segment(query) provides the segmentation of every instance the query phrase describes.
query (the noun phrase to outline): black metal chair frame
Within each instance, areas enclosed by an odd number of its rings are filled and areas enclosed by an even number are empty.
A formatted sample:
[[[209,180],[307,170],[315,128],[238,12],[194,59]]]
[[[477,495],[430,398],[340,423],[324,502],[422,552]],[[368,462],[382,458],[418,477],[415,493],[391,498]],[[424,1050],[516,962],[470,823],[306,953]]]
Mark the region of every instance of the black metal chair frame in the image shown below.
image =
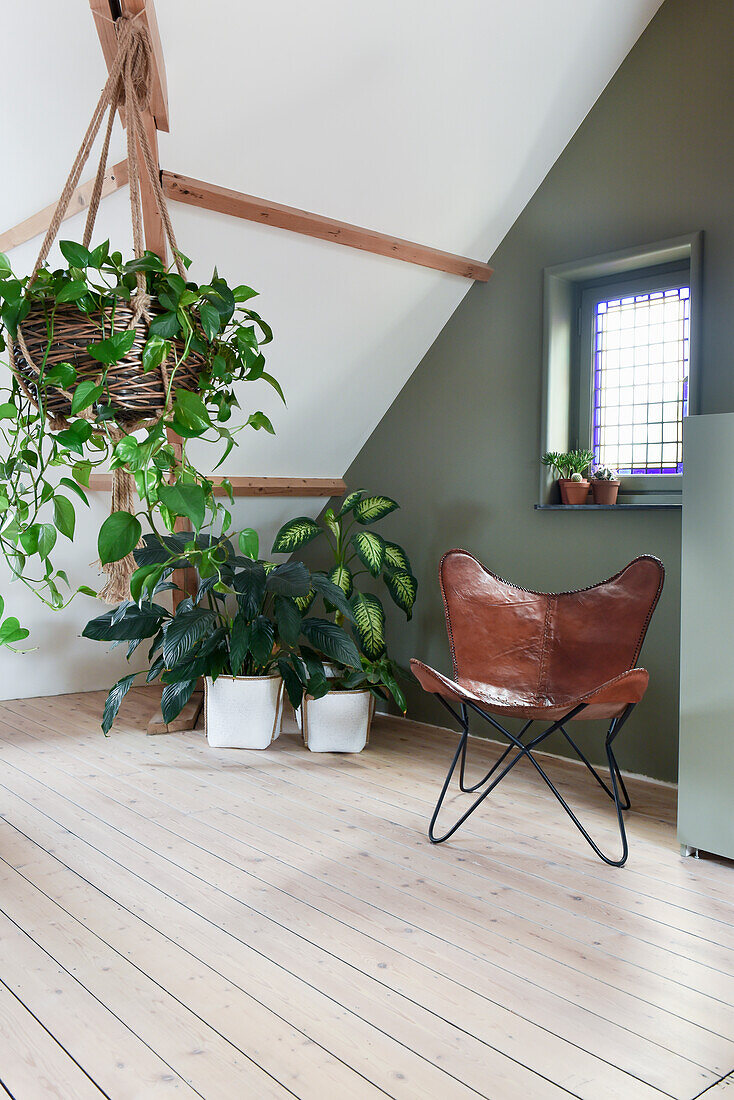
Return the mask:
[[[462,734],[444,783],[429,826],[428,834],[432,843],[442,843],[451,837],[523,757],[529,760],[577,828],[600,859],[610,866],[622,867],[628,856],[628,846],[623,811],[630,809],[630,799],[611,745],[634,709],[635,704],[629,704],[622,713],[611,721],[605,739],[605,748],[610,770],[611,788],[603,779],[565,728],[565,724],[585,709],[585,704],[580,704],[525,743],[523,738],[535,720],[528,720],[517,735],[504,728],[495,718],[474,703],[462,703],[460,714],[440,695],[435,695],[461,726]],[[600,786],[615,804],[623,853],[618,860],[606,855],[595,842],[533,754],[533,750],[555,732],[560,731]],[[467,785],[465,772],[469,729],[469,708],[477,713],[511,742],[483,778],[471,785]],[[439,837],[435,833],[435,825],[456,767],[460,762],[459,789],[464,793],[474,793],[490,781],[514,747],[517,753],[497,776],[481,793],[448,831]]]

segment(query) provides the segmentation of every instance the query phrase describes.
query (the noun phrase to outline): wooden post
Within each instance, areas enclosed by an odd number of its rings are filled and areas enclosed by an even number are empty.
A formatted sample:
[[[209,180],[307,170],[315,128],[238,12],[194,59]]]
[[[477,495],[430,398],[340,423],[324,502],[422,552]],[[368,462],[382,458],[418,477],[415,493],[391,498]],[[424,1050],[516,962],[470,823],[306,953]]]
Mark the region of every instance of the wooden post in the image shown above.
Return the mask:
[[[168,130],[168,111],[165,68],[153,0],[90,0],[106,62],[110,66],[116,53],[116,38],[111,20],[122,16],[139,17],[146,21],[153,47],[151,61],[151,100],[149,109],[143,113],[143,125],[156,169],[160,175],[157,133],[158,129]],[[146,248],[156,253],[165,264],[168,260],[164,225],[156,201],[152,185],[145,170],[142,150],[138,150],[140,192]],[[173,593],[173,608],[188,594],[196,594],[197,580],[193,570],[178,570],[173,575],[173,580],[182,591]],[[178,729],[193,728],[201,710],[202,697],[195,695],[175,724]],[[176,460],[179,464],[182,456],[182,439],[169,429],[167,438],[173,447]],[[156,714],[148,723],[148,733],[169,732],[167,727]],[[185,529],[187,523],[182,520],[176,522],[176,529]]]
[[[120,15],[143,18],[148,28],[153,46],[151,65],[151,95],[150,108],[142,114],[143,125],[155,166],[160,174],[157,132],[160,128],[168,130],[168,110],[165,68],[155,12],[152,0],[118,0],[114,4],[109,0],[90,0],[106,62],[110,66],[114,60],[117,44],[112,19]],[[138,160],[141,202],[146,249],[155,252],[165,264],[168,258],[165,231],[152,186],[144,167],[143,151],[139,148]],[[191,571],[178,570],[172,578],[181,590],[173,594],[174,606],[188,594],[195,594],[196,580]],[[182,444],[180,437],[169,429],[168,440],[172,444],[177,462],[181,462]],[[185,528],[185,521],[177,521],[177,529]]]

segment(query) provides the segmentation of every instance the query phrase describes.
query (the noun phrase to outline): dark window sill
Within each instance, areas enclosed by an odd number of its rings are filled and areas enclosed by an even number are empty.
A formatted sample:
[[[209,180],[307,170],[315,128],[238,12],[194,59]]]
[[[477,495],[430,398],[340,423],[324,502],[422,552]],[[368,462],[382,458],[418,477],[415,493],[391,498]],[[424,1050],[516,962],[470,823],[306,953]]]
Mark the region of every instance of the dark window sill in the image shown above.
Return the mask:
[[[552,504],[534,504],[534,510],[583,511],[601,510],[614,511],[637,510],[672,510],[681,508],[681,503],[650,504],[646,503],[634,504],[623,504],[607,505],[590,504],[576,505]]]

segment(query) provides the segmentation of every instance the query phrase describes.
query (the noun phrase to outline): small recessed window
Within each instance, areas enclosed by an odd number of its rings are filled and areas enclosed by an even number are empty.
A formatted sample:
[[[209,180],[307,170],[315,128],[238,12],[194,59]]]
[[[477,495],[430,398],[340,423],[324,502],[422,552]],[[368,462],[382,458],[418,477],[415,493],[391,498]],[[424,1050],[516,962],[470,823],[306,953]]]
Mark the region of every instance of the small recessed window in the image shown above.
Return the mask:
[[[688,411],[690,344],[690,287],[686,286],[602,300],[596,303],[593,321],[592,401],[593,405],[591,444],[595,463],[610,466],[625,475],[660,475],[681,473],[683,468],[682,436],[684,419]]]
[[[543,407],[540,451],[589,450],[594,462],[619,471],[621,503],[644,505],[679,505],[684,462],[684,419],[695,412],[700,370],[696,353],[700,315],[703,234],[695,234],[544,269]],[[556,506],[559,490],[548,468],[541,467],[540,506]]]

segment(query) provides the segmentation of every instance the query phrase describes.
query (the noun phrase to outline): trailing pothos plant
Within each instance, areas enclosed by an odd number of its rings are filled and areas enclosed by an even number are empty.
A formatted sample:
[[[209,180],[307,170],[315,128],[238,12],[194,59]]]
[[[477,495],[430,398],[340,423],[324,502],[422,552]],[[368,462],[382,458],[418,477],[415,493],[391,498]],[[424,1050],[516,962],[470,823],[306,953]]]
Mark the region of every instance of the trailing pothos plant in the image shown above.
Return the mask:
[[[277,534],[272,553],[294,553],[319,537],[329,547],[331,559],[328,577],[341,591],[348,601],[352,612],[350,626],[362,656],[358,670],[342,669],[332,683],[335,688],[351,689],[363,686],[382,698],[388,692],[402,711],[406,709],[405,699],[397,681],[400,671],[387,654],[384,607],[378,595],[371,591],[362,591],[361,577],[380,581],[393,601],[410,619],[417,593],[418,583],[405,550],[397,543],[387,540],[371,527],[400,506],[387,496],[366,495],[362,488],[347,494],[337,509],[327,508],[319,520],[301,516],[285,523]],[[338,625],[346,618],[342,609],[327,600],[327,608]],[[312,591],[311,599],[324,594]]]
[[[77,592],[97,595],[85,584],[73,590],[66,574],[53,565],[53,551],[59,535],[73,541],[78,507],[87,507],[89,479],[94,469],[124,469],[133,475],[141,505],[135,515],[117,510],[102,524],[97,541],[101,565],[124,559],[140,541],[144,524],[154,531],[172,532],[181,518],[199,534],[210,523],[229,525],[227,507],[214,499],[212,481],[197,470],[187,455],[187,441],[197,438],[220,446],[219,462],[207,464],[209,472],[222,463],[244,427],[274,431],[266,414],[256,410],[235,428],[229,424],[233,409],[239,406],[237,382],[263,380],[284,399],[279,382],[266,371],[262,347],[272,339],[271,329],[248,304],[257,292],[244,285],[232,287],[215,271],[209,283],[200,285],[167,268],[152,251],[128,262],[105,242],[90,250],[71,240],[59,243],[68,265],[57,269],[41,268],[34,281],[15,277],[6,256],[0,253],[0,353],[31,311],[44,311],[48,341],[30,396],[11,369],[0,391],[0,548],[14,578],[28,587],[51,608],[65,607]],[[108,372],[129,353],[136,334],[114,318],[121,303],[130,306],[141,271],[154,308],[142,354],[143,371],[155,371],[165,360],[170,400],[161,414],[132,435],[110,392]],[[75,308],[100,330],[86,350],[99,364],[98,376],[79,381],[73,362],[48,363],[58,307]],[[176,374],[193,352],[201,366],[198,393],[176,388]],[[65,425],[55,429],[48,416],[50,398],[61,390],[72,398]],[[0,626],[0,644],[10,644],[28,635],[15,618]],[[168,438],[169,429],[183,439],[183,453],[178,455]]]
[[[132,599],[90,621],[82,633],[87,638],[119,644],[126,642],[128,660],[142,643],[149,640],[147,682],[160,681],[163,685],[161,709],[166,724],[174,719],[191,696],[200,677],[281,675],[294,708],[300,705],[304,692],[319,698],[329,690],[323,660],[358,671],[361,659],[351,636],[335,622],[308,614],[311,592],[318,592],[348,620],[353,611],[342,590],[323,573],[309,571],[301,561],[278,564],[258,559],[259,540],[251,528],[234,536],[196,536],[190,532],[159,536],[150,533],[134,553],[138,566],[131,583]],[[155,598],[173,586],[172,573],[178,569],[197,570],[200,579],[196,596],[183,599],[172,614]],[[101,726],[107,734],[124,698],[140,672],[121,677],[108,694]]]

